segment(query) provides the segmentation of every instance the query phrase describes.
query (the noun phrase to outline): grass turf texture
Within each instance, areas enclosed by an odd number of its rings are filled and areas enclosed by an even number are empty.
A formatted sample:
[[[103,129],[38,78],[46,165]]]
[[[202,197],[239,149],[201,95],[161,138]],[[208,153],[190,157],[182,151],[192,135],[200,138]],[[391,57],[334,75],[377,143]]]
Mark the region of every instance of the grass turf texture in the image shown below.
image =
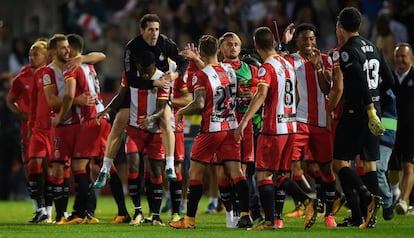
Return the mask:
[[[154,227],[149,224],[143,224],[140,226],[134,227],[127,224],[109,224],[116,214],[116,206],[112,197],[99,197],[96,213],[96,217],[100,219],[100,224],[61,225],[47,224],[40,224],[36,225],[28,224],[28,222],[33,216],[33,210],[31,201],[0,201],[0,238],[5,237],[40,237],[44,238],[49,237],[67,238],[94,237],[112,237],[116,238],[127,237],[136,237],[151,238],[162,237],[185,238],[189,237],[194,238],[238,238],[247,237],[251,238],[270,237],[286,238],[297,237],[303,238],[308,237],[316,238],[323,237],[335,238],[352,237],[376,238],[379,237],[411,237],[414,231],[414,216],[402,216],[396,215],[392,221],[384,221],[382,217],[382,210],[379,210],[377,218],[377,228],[363,230],[356,227],[340,228],[325,228],[323,221],[323,217],[318,217],[316,224],[309,230],[303,231],[303,218],[284,218],[285,228],[283,229],[271,231],[248,231],[240,229],[229,229],[225,228],[225,212],[213,214],[204,214],[209,198],[203,197],[199,206],[200,207],[195,230],[177,230],[168,226],[162,227]],[[351,215],[344,206],[336,218],[337,222],[341,222],[344,217]],[[287,199],[284,211],[289,213],[293,208],[293,202]],[[132,203],[128,197],[127,203],[131,217],[133,213]],[[169,219],[169,214],[165,213],[160,216],[166,224]],[[146,198],[143,199],[144,209],[144,214],[148,216],[148,210],[146,206]],[[70,213],[73,202],[71,199],[68,208]]]

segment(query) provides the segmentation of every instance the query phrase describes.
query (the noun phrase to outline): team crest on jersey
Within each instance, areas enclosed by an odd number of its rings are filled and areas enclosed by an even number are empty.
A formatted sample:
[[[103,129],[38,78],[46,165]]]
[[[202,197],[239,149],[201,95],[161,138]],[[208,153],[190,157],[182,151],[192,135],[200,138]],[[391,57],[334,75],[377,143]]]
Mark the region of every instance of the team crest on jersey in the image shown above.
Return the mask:
[[[162,54],[164,53],[161,53],[159,57],[159,61],[164,61],[166,57]]]
[[[414,85],[414,80],[412,79],[408,81],[407,84],[408,87],[413,87]]]
[[[46,74],[43,76],[43,84],[46,85],[47,85],[51,84],[51,80],[50,75]]]
[[[334,60],[332,61],[337,61],[339,58],[339,52],[338,51],[334,51],[333,54],[332,59]]]
[[[345,52],[345,51],[341,53],[341,57],[344,62],[347,62],[349,60],[349,56],[347,52]]]
[[[258,76],[261,77],[265,75],[266,73],[266,69],[261,67],[258,72]]]
[[[192,85],[194,86],[197,82],[198,78],[197,80],[197,76],[193,76],[192,81]]]

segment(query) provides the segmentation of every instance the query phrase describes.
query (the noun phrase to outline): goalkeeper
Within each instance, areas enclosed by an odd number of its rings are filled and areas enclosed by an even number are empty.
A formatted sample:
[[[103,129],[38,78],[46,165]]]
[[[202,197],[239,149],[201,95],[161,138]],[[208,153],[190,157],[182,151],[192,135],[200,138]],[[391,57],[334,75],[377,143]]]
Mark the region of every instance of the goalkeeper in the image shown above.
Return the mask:
[[[334,168],[338,175],[344,192],[352,211],[352,218],[341,224],[343,226],[359,226],[360,228],[375,227],[375,214],[383,201],[378,195],[378,179],[376,171],[376,162],[379,158],[379,136],[384,132],[384,128],[381,124],[379,116],[380,110],[380,90],[386,90],[392,86],[393,82],[392,75],[381,53],[374,44],[359,35],[358,31],[361,23],[361,14],[356,8],[343,8],[339,15],[336,27],[337,39],[345,42],[340,51],[340,67],[343,74],[343,93],[344,101],[343,112],[337,128],[334,145]],[[363,162],[365,174],[363,180],[350,168],[350,163],[359,153]]]

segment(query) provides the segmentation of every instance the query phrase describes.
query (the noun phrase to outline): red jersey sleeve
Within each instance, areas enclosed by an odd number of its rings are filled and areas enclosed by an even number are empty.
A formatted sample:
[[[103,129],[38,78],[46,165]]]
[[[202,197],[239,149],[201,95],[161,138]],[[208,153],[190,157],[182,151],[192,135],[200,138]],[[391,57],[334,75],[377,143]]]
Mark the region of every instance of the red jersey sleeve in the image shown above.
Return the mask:
[[[37,82],[39,79],[42,80],[42,75],[44,67],[41,67],[35,71],[34,78],[35,79],[31,81],[31,86],[32,90],[29,96],[30,101],[29,112],[28,125],[29,129],[32,129],[34,127],[35,123],[36,114],[37,100],[38,102],[37,97],[38,91]]]
[[[267,73],[269,71],[273,71],[271,65],[267,63],[263,63],[265,64],[262,64],[258,71],[258,86],[261,85],[270,86],[271,84],[272,79],[271,74]]]
[[[164,88],[162,89],[158,89],[157,94],[157,99],[168,100],[169,98],[170,92],[170,88]]]
[[[187,88],[189,92],[194,92],[194,89],[193,84],[191,78],[192,79],[194,75],[198,70],[199,72],[199,70],[196,65],[193,61],[190,61],[189,67],[187,71],[188,76],[189,77],[187,78],[191,80],[188,80],[187,81]]]
[[[207,75],[202,71],[197,71],[194,75],[191,81],[192,81],[192,84],[194,91],[198,89],[205,89],[206,87],[206,83]]]
[[[322,54],[321,56],[325,71],[329,71],[332,72],[333,64],[332,60],[330,56],[326,54]]]
[[[54,72],[52,68],[48,67],[46,67],[44,71],[44,73],[42,77],[43,85],[44,88],[52,86],[56,86],[56,80]]]
[[[258,81],[258,68],[256,66],[250,65],[251,72],[252,74],[251,85],[251,89],[250,89],[253,94],[257,91]]]

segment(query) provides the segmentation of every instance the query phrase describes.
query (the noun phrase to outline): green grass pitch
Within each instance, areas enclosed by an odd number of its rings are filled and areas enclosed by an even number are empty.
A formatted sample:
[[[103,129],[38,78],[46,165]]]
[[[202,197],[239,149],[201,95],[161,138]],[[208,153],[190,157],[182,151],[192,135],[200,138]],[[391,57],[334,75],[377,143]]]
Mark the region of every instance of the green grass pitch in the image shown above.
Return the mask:
[[[271,231],[248,231],[240,229],[229,229],[225,228],[225,216],[224,212],[213,214],[203,214],[207,206],[208,199],[204,196],[199,206],[199,214],[197,215],[196,224],[197,228],[193,230],[178,230],[170,228],[168,225],[164,227],[154,227],[149,224],[143,224],[140,226],[134,227],[127,224],[119,224],[113,225],[108,223],[116,215],[116,206],[112,197],[105,197],[103,196],[98,198],[98,203],[96,213],[96,217],[100,219],[100,224],[61,225],[45,224],[32,225],[27,222],[33,217],[33,209],[30,201],[6,201],[0,202],[0,238],[7,237],[39,237],[43,238],[52,237],[60,238],[101,237],[114,238],[131,237],[154,238],[161,237],[184,238],[241,238],[245,237],[254,238],[264,237],[291,238],[302,238],[309,237],[314,238],[327,237],[331,238],[358,237],[369,238],[386,237],[390,238],[403,237],[412,237],[414,232],[414,216],[402,216],[396,215],[392,221],[384,221],[382,218],[382,210],[379,210],[377,218],[377,228],[362,230],[356,227],[342,228],[326,228],[323,223],[323,217],[318,217],[316,224],[309,230],[303,231],[303,218],[284,218],[285,228],[283,229]],[[346,208],[342,208],[336,218],[337,222],[350,215]],[[293,210],[293,202],[287,199],[285,207],[285,212]],[[128,197],[127,202],[130,213],[133,213],[132,203]],[[169,218],[169,214],[162,214],[162,218],[166,223]],[[71,211],[72,203],[72,199],[68,207],[68,211]],[[148,209],[144,206],[144,212],[148,215]],[[142,203],[146,205],[146,199],[144,198]]]

